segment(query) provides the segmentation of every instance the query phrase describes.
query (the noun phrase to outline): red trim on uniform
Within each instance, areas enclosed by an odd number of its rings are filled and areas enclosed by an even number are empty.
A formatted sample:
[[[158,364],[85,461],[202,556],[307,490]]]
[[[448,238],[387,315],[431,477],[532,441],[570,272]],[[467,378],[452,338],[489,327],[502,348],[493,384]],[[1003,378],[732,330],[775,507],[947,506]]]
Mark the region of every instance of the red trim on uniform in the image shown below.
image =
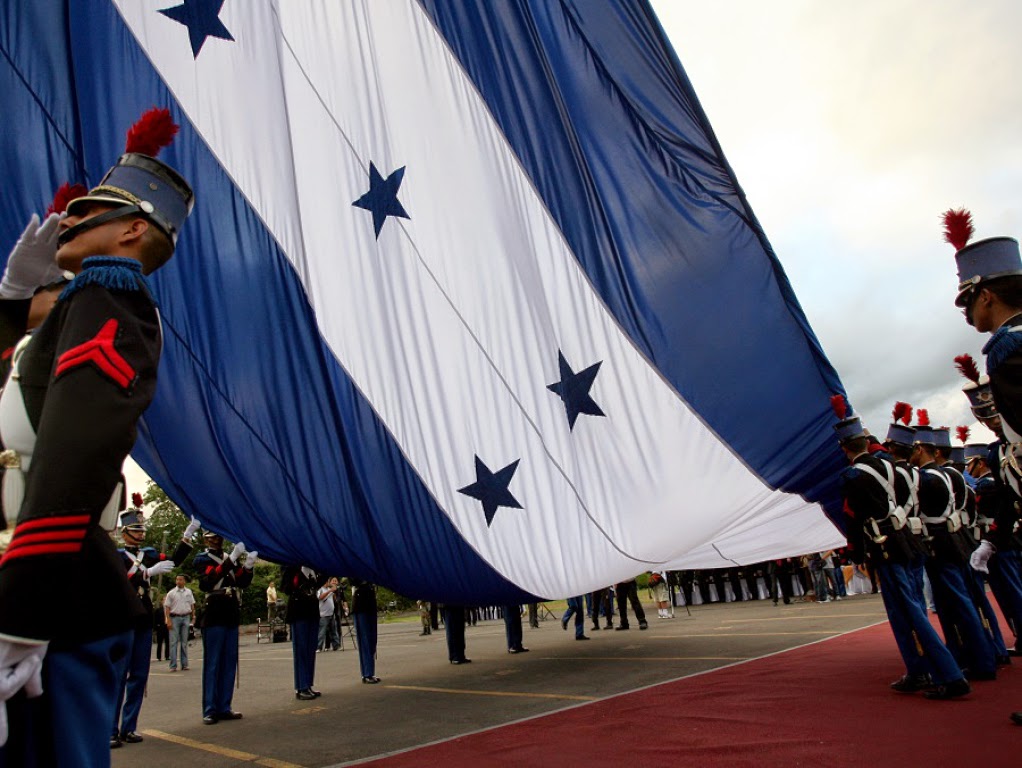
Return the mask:
[[[48,544],[32,545],[15,549],[9,548],[3,557],[0,561],[0,568],[9,561],[22,557],[36,556],[52,554],[73,553],[78,552],[81,548],[81,543],[57,544]]]
[[[18,523],[14,534],[14,538],[28,531],[40,528],[47,528],[51,529],[64,528],[71,526],[79,527],[88,525],[91,519],[90,515],[77,515],[75,516],[53,516],[41,518],[35,518]]]
[[[14,351],[14,347],[13,346],[4,350],[0,355],[0,359],[5,361],[11,358]]]
[[[59,378],[66,372],[90,363],[122,389],[127,389],[137,373],[122,355],[116,351],[114,344],[119,322],[114,318],[110,318],[103,326],[94,338],[68,350],[59,357],[55,371],[55,378]]]
[[[211,574],[209,573],[214,572],[215,568],[215,567],[211,565],[206,567],[206,575]]]
[[[83,540],[86,534],[86,530],[84,529],[72,529],[56,531],[47,531],[22,535],[13,538],[8,548],[8,551],[17,547],[36,544],[41,542],[67,540],[75,540],[79,541]]]

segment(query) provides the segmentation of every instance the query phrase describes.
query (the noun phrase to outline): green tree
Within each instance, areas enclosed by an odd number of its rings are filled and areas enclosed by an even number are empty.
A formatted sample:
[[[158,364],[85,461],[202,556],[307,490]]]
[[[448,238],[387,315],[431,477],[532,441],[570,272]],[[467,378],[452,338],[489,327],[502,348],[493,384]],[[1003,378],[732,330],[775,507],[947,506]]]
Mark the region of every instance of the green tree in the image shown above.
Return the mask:
[[[189,521],[189,517],[178,507],[157,484],[150,479],[143,497],[143,506],[151,510],[147,523],[145,545],[163,551],[163,547],[167,547],[172,550],[181,536]]]

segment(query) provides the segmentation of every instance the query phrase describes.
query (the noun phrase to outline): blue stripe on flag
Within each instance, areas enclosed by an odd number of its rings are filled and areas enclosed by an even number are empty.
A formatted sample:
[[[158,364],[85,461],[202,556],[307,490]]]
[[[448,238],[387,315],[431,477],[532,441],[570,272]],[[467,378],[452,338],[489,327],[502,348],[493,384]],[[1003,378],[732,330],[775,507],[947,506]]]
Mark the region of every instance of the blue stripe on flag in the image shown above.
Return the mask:
[[[725,160],[691,86],[646,1],[612,3],[446,0],[419,0],[481,94],[598,293],[632,341],[712,429],[770,485],[823,503],[833,519],[843,524],[835,477],[846,463],[836,445],[828,396],[844,389],[814,335],[771,248]]]

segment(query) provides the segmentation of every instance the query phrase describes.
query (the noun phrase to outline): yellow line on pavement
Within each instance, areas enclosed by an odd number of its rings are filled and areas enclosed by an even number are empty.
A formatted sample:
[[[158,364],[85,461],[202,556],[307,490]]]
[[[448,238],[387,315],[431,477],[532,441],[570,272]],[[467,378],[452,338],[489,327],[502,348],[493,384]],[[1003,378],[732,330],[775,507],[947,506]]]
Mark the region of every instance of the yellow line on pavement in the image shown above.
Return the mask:
[[[506,697],[515,697],[588,701],[594,701],[597,697],[561,694],[494,691],[459,689],[452,689],[435,687],[400,685],[385,685],[384,688],[454,694]]]
[[[145,729],[140,732],[144,735],[196,749],[209,752],[240,761],[253,763],[270,768],[304,768],[297,764],[264,757],[258,755],[203,742],[153,729]]]

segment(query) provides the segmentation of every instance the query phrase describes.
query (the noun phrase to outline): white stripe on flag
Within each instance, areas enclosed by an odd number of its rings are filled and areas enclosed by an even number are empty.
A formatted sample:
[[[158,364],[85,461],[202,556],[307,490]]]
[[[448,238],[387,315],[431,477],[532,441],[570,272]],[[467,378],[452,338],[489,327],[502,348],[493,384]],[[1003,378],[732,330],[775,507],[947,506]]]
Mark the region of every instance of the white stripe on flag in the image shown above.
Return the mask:
[[[237,42],[208,41],[195,61],[178,25],[131,0],[118,0],[121,12],[196,127],[294,263],[315,308],[324,338],[393,435],[407,458],[465,539],[504,576],[535,594],[561,595],[573,584],[601,585],[670,560],[737,527],[748,528],[807,506],[803,499],[771,490],[732,455],[639,354],[603,307],[477,94],[417,3],[402,0],[285,4],[272,11],[263,3],[226,4],[221,16]],[[603,360],[591,395],[609,417],[581,416],[570,433],[563,405],[546,386],[558,380],[558,349],[576,371]],[[525,510],[500,509],[488,529],[479,502],[457,491],[475,481],[474,454],[495,471],[522,459],[509,488]],[[350,204],[368,190],[369,162],[385,177],[401,167],[407,168],[398,197],[411,219],[388,218],[377,241],[369,212]]]

